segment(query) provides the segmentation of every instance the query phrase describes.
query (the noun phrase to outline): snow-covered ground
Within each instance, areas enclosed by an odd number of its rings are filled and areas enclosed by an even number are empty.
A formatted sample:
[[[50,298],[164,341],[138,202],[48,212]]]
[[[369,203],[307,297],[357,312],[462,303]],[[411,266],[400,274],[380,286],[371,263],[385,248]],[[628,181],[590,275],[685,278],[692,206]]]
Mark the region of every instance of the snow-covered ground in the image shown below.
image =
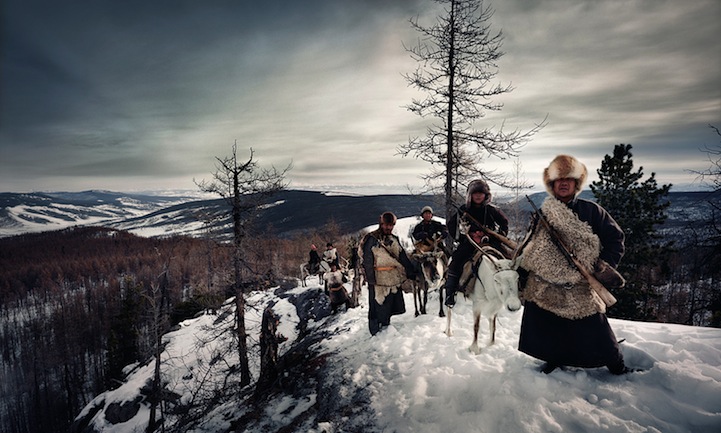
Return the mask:
[[[628,366],[645,370],[620,376],[611,375],[606,369],[559,369],[547,375],[539,372],[540,362],[516,350],[522,311],[501,313],[494,346],[488,346],[488,322],[482,319],[482,352],[475,356],[467,350],[472,338],[471,302],[460,299],[453,311],[453,337],[445,336],[446,319],[437,317],[439,301],[437,292],[430,293],[429,314],[414,318],[412,294],[405,294],[407,313],[393,317],[389,328],[372,337],[367,328],[367,291],[363,288],[360,307],[308,323],[311,330],[326,329],[331,335],[314,345],[318,352],[328,353],[326,381],[302,394],[290,393],[265,403],[260,422],[251,423],[245,431],[249,433],[284,430],[308,433],[369,432],[404,432],[437,433],[464,432],[493,433],[585,432],[590,433],[721,433],[721,329],[654,323],[644,323],[609,319],[618,339],[625,339],[621,346]],[[201,384],[214,381],[203,373],[230,336],[211,340],[210,335],[232,324],[232,314],[225,316],[207,315],[184,322],[180,329],[165,336],[169,343],[163,357],[163,375],[169,389],[188,402]],[[299,317],[294,305],[268,291],[249,294],[246,321],[249,335],[258,337],[261,311],[269,302],[280,319],[278,331],[289,339],[280,346],[281,355],[297,342]],[[327,419],[300,416],[322,400],[324,390],[334,393],[332,398],[347,399],[362,393],[366,405],[353,414],[363,413],[365,427],[361,430],[349,414]],[[135,370],[124,386],[96,397],[95,407],[134,400],[152,373],[152,364]],[[243,410],[233,401],[209,411],[195,432],[227,432]],[[97,430],[112,433],[143,431],[148,421],[148,410],[143,405],[137,416],[124,423],[110,425],[101,411],[92,421]],[[313,278],[307,288],[295,287],[289,293],[319,292],[321,288]],[[398,231],[402,236],[413,221],[399,222]],[[256,354],[252,354],[253,378],[258,378]],[[228,365],[237,362],[231,352],[222,361]],[[224,308],[232,313],[232,302]]]
[[[408,313],[394,317],[389,328],[372,338],[367,329],[367,299],[363,298],[361,307],[325,319],[312,326],[331,328],[335,336],[320,343],[322,352],[331,353],[337,384],[323,384],[329,388],[365,389],[370,395],[370,408],[379,432],[548,432],[709,433],[721,431],[721,330],[678,325],[610,320],[618,338],[627,339],[622,345],[627,365],[646,370],[615,377],[605,369],[559,369],[546,376],[538,371],[540,363],[517,350],[521,311],[500,316],[496,342],[492,347],[484,345],[480,355],[473,355],[467,350],[472,338],[471,302],[461,300],[453,312],[453,337],[444,335],[446,321],[434,314],[413,317],[411,294],[406,294]],[[216,316],[207,315],[184,323],[181,329],[166,336],[170,344],[165,355],[164,376],[176,392],[189,399],[199,378],[190,379],[220,342],[198,344],[207,339]],[[315,403],[318,396],[310,389],[308,396],[275,400],[266,407],[266,415],[278,428]],[[126,385],[103,396],[106,402],[132,400],[153,372],[151,364],[135,372]],[[294,306],[283,300],[273,308],[281,317],[279,329],[289,340],[281,345],[282,354],[295,340],[297,317]],[[105,432],[141,432],[148,420],[146,409],[127,423],[102,427]],[[224,431],[230,426],[226,407],[208,415],[202,432]],[[304,432],[342,432],[344,426],[325,421]],[[267,292],[249,296],[249,303],[259,306],[273,299]],[[258,335],[259,316],[251,314],[247,317],[250,335]],[[487,322],[483,321],[482,334],[485,342],[488,336]],[[296,291],[318,290],[319,286],[311,284]],[[437,306],[438,297],[432,297],[432,307]]]

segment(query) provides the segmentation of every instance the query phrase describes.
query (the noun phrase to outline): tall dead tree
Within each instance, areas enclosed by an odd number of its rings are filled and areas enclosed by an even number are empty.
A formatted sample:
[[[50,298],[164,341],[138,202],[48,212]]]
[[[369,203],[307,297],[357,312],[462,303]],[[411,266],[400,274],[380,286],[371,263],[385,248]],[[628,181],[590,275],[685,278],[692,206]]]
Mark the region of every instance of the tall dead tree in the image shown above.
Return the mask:
[[[482,0],[432,0],[436,3],[443,5],[442,12],[433,25],[426,27],[420,24],[418,18],[410,20],[411,25],[420,35],[417,44],[405,48],[419,64],[415,72],[405,75],[409,84],[426,95],[424,99],[415,99],[406,109],[422,117],[434,119],[427,128],[425,137],[414,137],[398,148],[398,153],[404,156],[412,155],[431,164],[431,173],[423,178],[429,190],[433,190],[439,181],[444,181],[446,216],[452,213],[453,200],[470,178],[482,177],[500,186],[510,186],[506,176],[480,164],[490,157],[502,159],[518,156],[519,148],[545,125],[545,120],[526,132],[518,131],[504,132],[502,126],[496,131],[489,127],[479,127],[478,122],[490,111],[501,111],[503,104],[491,102],[494,97],[512,91],[512,87],[492,83],[497,73],[497,62],[504,54],[501,50],[502,34],[490,31],[490,22],[494,11],[484,6]]]
[[[239,162],[237,156],[237,141],[232,146],[232,154],[224,158],[217,158],[216,170],[213,176],[213,181],[209,182],[201,181],[198,185],[202,191],[216,194],[224,198],[231,207],[233,227],[233,254],[234,286],[236,310],[236,321],[241,379],[241,386],[249,385],[251,381],[248,356],[247,337],[244,318],[245,306],[243,272],[244,264],[243,247],[243,241],[246,234],[246,226],[253,218],[267,197],[284,189],[287,185],[285,181],[285,174],[291,169],[290,165],[281,171],[273,167],[266,169],[260,167],[254,157],[253,149],[251,147],[249,158],[243,163]]]

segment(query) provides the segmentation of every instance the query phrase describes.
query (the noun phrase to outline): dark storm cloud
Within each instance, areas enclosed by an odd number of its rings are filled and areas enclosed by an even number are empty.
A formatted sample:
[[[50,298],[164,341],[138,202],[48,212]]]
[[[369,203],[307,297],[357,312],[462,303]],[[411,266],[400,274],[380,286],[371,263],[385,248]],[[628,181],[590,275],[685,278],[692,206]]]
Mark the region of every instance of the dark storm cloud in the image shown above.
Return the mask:
[[[432,23],[431,1],[165,1],[84,1],[67,3],[36,0],[7,0],[2,3],[0,97],[0,182],[3,190],[130,188],[135,178],[155,178],[157,185],[193,187],[192,179],[213,171],[214,157],[226,155],[235,139],[242,150],[253,146],[261,162],[283,167],[293,159],[292,180],[303,185],[328,184],[330,178],[344,184],[384,178],[398,184],[413,183],[429,168],[414,159],[394,157],[396,146],[414,135],[424,135],[422,123],[402,108],[414,95],[400,75],[416,67],[401,44],[416,39],[407,22],[413,15]],[[577,153],[595,164],[618,143],[630,141],[645,169],[682,177],[683,169],[669,167],[667,155],[684,164],[704,163],[696,151],[703,143],[714,144],[706,124],[721,123],[720,3],[713,0],[678,2],[545,0],[532,2],[520,1],[493,2],[496,13],[491,24],[503,31],[505,57],[501,60],[498,78],[517,88],[502,99],[504,110],[488,117],[488,122],[527,129],[548,115],[549,125],[523,150],[522,160],[531,178],[558,152]]]

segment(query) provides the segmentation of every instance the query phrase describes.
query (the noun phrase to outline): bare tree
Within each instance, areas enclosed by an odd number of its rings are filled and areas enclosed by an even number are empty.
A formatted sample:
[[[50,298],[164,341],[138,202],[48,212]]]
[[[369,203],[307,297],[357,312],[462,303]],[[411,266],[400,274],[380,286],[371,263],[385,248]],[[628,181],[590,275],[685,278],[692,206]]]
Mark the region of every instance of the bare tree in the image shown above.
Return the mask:
[[[721,196],[719,192],[721,188],[721,142],[711,146],[705,146],[702,152],[706,153],[709,166],[705,171],[694,171],[703,184],[712,189],[705,200],[708,206],[709,212],[706,223],[700,229],[703,233],[703,241],[697,244],[697,251],[705,251],[697,264],[701,265],[703,270],[702,274],[709,281],[718,282],[719,272],[721,268],[721,221]],[[710,316],[709,326],[721,327],[721,293],[713,288],[718,284],[711,284],[710,295],[705,295],[709,300],[706,305]],[[708,125],[720,139],[721,132],[717,126]]]
[[[527,223],[525,219],[526,213],[521,205],[522,201],[522,191],[532,188],[533,184],[528,181],[524,176],[523,165],[517,158],[514,162],[514,169],[511,175],[512,177],[511,186],[513,197],[508,210],[507,215],[511,222],[511,227],[517,228],[515,233],[508,233],[511,237],[518,241],[524,236]]]
[[[501,111],[503,104],[492,102],[492,98],[511,91],[513,87],[492,83],[497,73],[497,62],[504,54],[501,50],[502,34],[490,31],[490,22],[494,11],[484,6],[482,0],[432,0],[444,6],[443,13],[432,26],[426,27],[420,24],[417,18],[410,20],[412,28],[421,34],[417,44],[406,48],[412,58],[420,64],[414,72],[405,75],[409,84],[427,95],[424,99],[414,100],[406,109],[422,117],[437,119],[427,129],[425,137],[414,137],[398,148],[398,153],[404,156],[412,155],[442,170],[432,170],[424,179],[429,190],[434,190],[439,180],[443,180],[445,196],[446,215],[451,215],[453,199],[470,177],[483,177],[500,186],[508,186],[509,182],[504,175],[481,166],[480,162],[491,157],[502,159],[518,156],[520,148],[547,123],[545,119],[527,132],[518,131],[504,132],[502,124],[499,129],[477,127],[477,123],[489,111]]]
[[[702,152],[706,153],[709,166],[706,170],[700,171],[691,171],[697,174],[699,179],[704,183],[711,187],[713,191],[721,190],[721,143],[714,146],[705,146]],[[718,127],[712,125],[708,126],[721,138],[721,132]]]
[[[249,385],[251,380],[250,375],[244,313],[245,307],[243,272],[244,265],[242,244],[246,234],[247,224],[251,221],[262,204],[263,199],[284,189],[287,185],[285,181],[285,174],[291,169],[290,165],[281,171],[273,167],[266,169],[259,167],[258,163],[254,158],[254,153],[251,147],[249,159],[243,163],[239,163],[237,156],[237,141],[233,144],[231,156],[223,158],[216,158],[217,163],[212,182],[201,181],[197,184],[202,191],[216,194],[224,198],[231,207],[233,226],[233,261],[237,330],[241,377],[241,386]]]

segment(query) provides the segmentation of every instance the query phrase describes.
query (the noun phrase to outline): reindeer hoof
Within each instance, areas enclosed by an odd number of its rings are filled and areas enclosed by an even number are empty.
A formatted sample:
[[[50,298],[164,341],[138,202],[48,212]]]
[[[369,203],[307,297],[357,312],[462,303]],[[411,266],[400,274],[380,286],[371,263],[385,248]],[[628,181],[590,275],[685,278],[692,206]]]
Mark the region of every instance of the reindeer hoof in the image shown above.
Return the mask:
[[[468,350],[475,355],[479,355],[481,353],[481,349],[476,345],[474,344],[470,346]]]
[[[451,330],[445,330],[444,333],[446,335],[449,337],[451,337],[453,335]]]

